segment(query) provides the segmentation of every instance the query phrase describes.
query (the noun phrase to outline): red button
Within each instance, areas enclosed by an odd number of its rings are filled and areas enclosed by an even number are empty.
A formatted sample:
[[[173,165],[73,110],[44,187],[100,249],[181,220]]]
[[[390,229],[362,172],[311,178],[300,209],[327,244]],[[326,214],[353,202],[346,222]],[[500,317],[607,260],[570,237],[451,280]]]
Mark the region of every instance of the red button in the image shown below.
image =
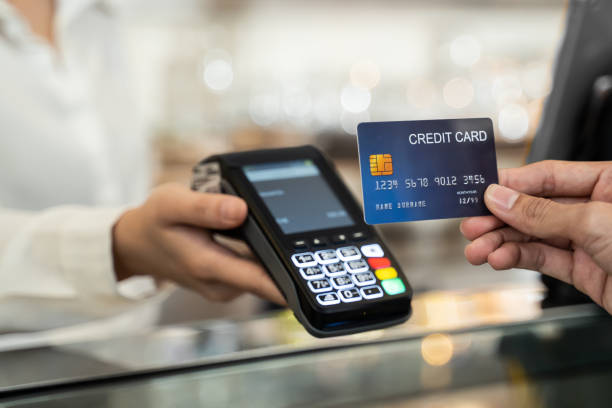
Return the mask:
[[[377,269],[384,268],[391,266],[391,261],[387,258],[368,258],[367,260],[371,268],[375,270]]]

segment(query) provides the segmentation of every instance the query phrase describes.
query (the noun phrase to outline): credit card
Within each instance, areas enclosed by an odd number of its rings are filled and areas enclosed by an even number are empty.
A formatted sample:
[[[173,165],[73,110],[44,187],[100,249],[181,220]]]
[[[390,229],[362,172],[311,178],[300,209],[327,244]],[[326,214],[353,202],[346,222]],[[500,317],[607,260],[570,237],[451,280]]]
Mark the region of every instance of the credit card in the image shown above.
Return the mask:
[[[488,185],[498,182],[497,166],[492,121],[486,117],[485,118],[456,119],[359,123],[357,130],[365,217],[366,223],[373,224],[486,215],[490,214],[484,203],[483,196]]]

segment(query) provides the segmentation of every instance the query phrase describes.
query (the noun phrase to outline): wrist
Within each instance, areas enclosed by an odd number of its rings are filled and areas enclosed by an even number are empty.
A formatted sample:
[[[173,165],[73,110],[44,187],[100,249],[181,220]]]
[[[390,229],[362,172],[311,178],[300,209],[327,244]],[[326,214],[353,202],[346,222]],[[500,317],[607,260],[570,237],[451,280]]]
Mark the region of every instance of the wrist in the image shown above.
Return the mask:
[[[129,278],[138,274],[130,268],[130,251],[129,238],[130,231],[129,220],[134,210],[129,210],[122,214],[112,228],[112,247],[113,263],[116,280],[121,281]]]

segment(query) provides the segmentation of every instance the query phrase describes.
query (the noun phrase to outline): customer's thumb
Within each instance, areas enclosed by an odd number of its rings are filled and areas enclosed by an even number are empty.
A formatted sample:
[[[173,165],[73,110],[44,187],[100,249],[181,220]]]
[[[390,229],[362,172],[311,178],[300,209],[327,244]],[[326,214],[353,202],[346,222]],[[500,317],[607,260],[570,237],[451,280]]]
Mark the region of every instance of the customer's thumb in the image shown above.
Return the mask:
[[[500,185],[491,184],[485,192],[485,203],[491,212],[498,218],[507,224],[524,233],[541,239],[560,237],[574,239],[571,228],[576,222],[578,205],[564,205],[545,198],[530,196]]]

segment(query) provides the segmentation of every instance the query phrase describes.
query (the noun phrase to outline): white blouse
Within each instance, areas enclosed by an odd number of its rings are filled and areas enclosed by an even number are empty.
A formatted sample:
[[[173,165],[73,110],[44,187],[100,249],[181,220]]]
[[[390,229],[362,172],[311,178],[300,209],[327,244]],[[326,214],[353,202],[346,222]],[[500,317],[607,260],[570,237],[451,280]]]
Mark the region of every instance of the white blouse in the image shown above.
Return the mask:
[[[47,329],[76,324],[100,318],[111,318],[135,309],[139,317],[135,319],[120,318],[125,326],[147,321],[141,314],[153,315],[131,296],[124,296],[115,281],[111,253],[111,227],[127,206],[143,201],[150,186],[150,154],[137,109],[131,97],[129,73],[123,57],[119,31],[109,3],[95,0],[56,0],[55,38],[56,50],[34,35],[20,15],[4,0],[0,1],[0,332]],[[125,283],[141,294],[152,289],[152,281],[136,278]]]

